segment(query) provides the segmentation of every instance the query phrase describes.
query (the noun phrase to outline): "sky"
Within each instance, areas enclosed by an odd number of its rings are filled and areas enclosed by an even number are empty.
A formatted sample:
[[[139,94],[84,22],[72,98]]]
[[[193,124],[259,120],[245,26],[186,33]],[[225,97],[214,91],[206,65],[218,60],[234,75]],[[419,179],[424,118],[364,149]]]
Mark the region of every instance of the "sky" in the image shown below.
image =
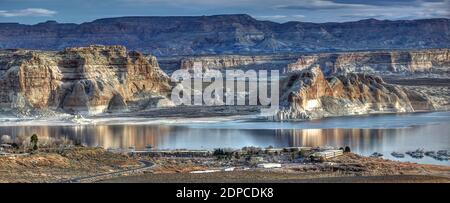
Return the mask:
[[[92,21],[101,18],[128,16],[193,16],[227,14],[248,14],[259,20],[268,20],[278,22],[296,21],[311,22],[338,22],[353,21],[370,18],[395,20],[404,19],[443,18],[450,18],[450,0],[100,0],[0,0],[0,22],[16,22],[24,24],[34,24],[51,20],[67,23],[79,23]]]

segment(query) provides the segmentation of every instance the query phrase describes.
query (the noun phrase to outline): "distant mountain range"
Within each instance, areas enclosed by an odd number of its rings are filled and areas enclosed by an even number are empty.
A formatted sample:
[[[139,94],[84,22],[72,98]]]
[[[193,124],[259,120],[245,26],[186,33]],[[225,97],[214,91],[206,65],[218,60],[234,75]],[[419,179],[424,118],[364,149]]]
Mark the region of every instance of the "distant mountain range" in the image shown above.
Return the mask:
[[[450,19],[399,20],[395,21],[370,19],[353,22],[337,23],[321,23],[293,22],[279,23],[256,20],[247,14],[231,15],[202,16],[192,17],[124,17],[101,19],[80,24],[66,23],[59,23],[51,21],[34,25],[27,25],[15,23],[0,23],[0,48],[7,49],[24,48],[28,49],[61,50],[67,47],[87,46],[92,44],[113,45],[122,45],[130,49],[158,56],[231,54],[260,54],[290,52],[347,51],[358,50],[393,49],[450,48]]]

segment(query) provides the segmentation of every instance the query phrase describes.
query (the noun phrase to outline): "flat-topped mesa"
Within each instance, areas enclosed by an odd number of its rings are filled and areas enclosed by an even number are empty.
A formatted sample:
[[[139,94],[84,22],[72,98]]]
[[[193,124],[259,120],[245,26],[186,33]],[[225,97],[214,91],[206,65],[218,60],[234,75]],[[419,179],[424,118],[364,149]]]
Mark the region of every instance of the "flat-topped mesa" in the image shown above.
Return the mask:
[[[9,23],[0,23],[0,48],[13,48],[59,50],[68,47],[84,46],[90,44],[124,45],[128,48],[157,56],[217,55],[222,54],[271,54],[301,52],[343,51],[389,49],[440,48],[447,48],[450,43],[450,19],[441,18],[437,19],[402,20],[362,20],[353,22],[327,23],[295,22],[277,23],[257,20],[247,15],[217,15],[213,16],[157,16],[123,17],[100,19],[79,24],[50,22],[29,25]]]
[[[284,79],[280,83],[280,92],[281,96],[280,100],[282,108],[275,117],[274,120],[310,119],[334,116],[362,114],[381,112],[411,112],[423,110],[434,110],[434,106],[426,96],[414,91],[407,90],[399,86],[386,83],[379,77],[366,74],[354,73],[342,74],[326,78],[323,73],[320,67],[314,66],[295,73],[291,73]]]
[[[11,110],[24,114],[29,113],[35,109],[47,109],[72,113],[86,113],[93,114],[108,111],[120,111],[129,108],[146,108],[152,98],[165,96],[170,92],[169,78],[160,68],[155,57],[132,51],[128,52],[124,46],[103,46],[97,45],[87,47],[68,48],[60,52],[24,51],[13,51],[9,53],[11,61],[7,62],[1,69],[4,70],[0,77],[0,104],[3,110]]]
[[[285,72],[289,72],[300,71],[307,68],[319,65],[327,75],[342,72],[346,73],[353,72],[391,73],[431,72],[438,73],[449,73],[450,67],[450,49],[422,49],[424,50],[406,51],[387,51],[357,52],[335,53],[324,53],[304,55],[299,57],[297,62],[289,64]]]

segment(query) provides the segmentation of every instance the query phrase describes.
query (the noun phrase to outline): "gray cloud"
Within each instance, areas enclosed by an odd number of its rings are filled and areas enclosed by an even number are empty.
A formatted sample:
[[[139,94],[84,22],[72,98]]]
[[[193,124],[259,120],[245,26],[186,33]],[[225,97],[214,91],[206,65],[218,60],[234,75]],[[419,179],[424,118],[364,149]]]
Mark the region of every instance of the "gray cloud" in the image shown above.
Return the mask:
[[[409,5],[414,5],[419,4],[422,2],[443,2],[446,0],[329,0],[336,3],[345,4],[362,4],[366,5],[383,6],[399,6],[404,5],[402,6]]]
[[[306,16],[299,14],[295,14],[297,15],[258,15],[252,16],[255,18],[261,20],[281,21],[286,21],[299,20],[303,20]]]
[[[355,19],[359,19],[374,18],[385,18],[390,16],[378,14],[369,14],[359,13],[357,14],[351,14],[341,15],[340,17]]]
[[[276,8],[281,9],[302,10],[326,10],[345,9],[359,9],[375,7],[372,5],[365,4],[359,3],[342,3],[336,2],[329,0],[303,0],[305,1],[300,1],[294,4],[284,5],[280,5],[276,6]]]
[[[342,20],[355,20],[367,18],[388,19],[408,19],[429,18],[450,17],[450,0],[394,0],[390,1],[386,0],[376,0],[374,1],[364,0],[303,0],[295,3],[279,5],[274,7],[280,10],[296,10],[308,12],[327,13],[324,15],[337,16]]]
[[[50,10],[41,8],[25,8],[27,9],[13,10],[0,10],[0,17],[13,17],[32,16],[52,16],[56,14],[58,12]]]
[[[440,18],[450,18],[450,0],[112,0],[108,1],[76,0],[67,1],[53,0],[0,0],[0,22],[16,22],[35,23],[43,20],[34,16],[56,16],[51,18],[63,22],[75,22],[80,23],[100,18],[121,16],[138,15],[208,15],[241,13],[248,14],[262,20],[269,20],[278,22],[297,21],[320,22],[338,22],[360,20],[366,18],[388,19],[392,20],[401,19]],[[57,16],[53,9],[58,11]],[[27,9],[15,10],[19,8]]]

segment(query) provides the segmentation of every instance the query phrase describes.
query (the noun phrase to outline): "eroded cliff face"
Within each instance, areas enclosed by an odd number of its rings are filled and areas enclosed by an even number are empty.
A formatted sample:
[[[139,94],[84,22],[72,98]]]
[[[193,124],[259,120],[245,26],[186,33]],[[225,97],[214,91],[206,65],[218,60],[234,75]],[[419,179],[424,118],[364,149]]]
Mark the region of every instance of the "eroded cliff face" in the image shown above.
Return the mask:
[[[450,66],[450,49],[423,49],[425,50],[409,51],[384,51],[362,52],[332,53],[325,53],[305,55],[299,57],[297,62],[289,64],[287,67],[286,72],[294,72],[319,65],[326,75],[343,72],[344,73],[356,72],[387,73],[412,73],[423,72],[448,73]]]
[[[162,99],[170,92],[169,77],[160,69],[155,56],[146,56],[135,51],[128,52],[123,46],[88,46],[90,47],[69,48],[59,52],[25,51],[26,50],[2,51],[0,63],[0,105],[3,111],[11,110],[21,114],[29,114],[36,110],[45,109],[70,113],[87,113],[92,114],[109,111],[120,111],[138,108],[146,108],[148,103],[152,103],[154,99]]]
[[[199,68],[203,70],[215,69],[215,70],[238,69],[276,69],[283,70],[289,63],[294,63],[298,56],[294,54],[284,54],[280,55],[255,55],[251,56],[241,55],[226,55],[208,56],[190,57],[182,58],[180,61],[180,69],[192,69]]]
[[[379,77],[366,74],[355,73],[341,74],[326,78],[320,67],[314,66],[303,70],[299,72],[289,74],[280,84],[281,104],[283,106],[274,119],[279,120],[304,119],[311,119],[324,117],[345,115],[364,114],[380,112],[411,112],[423,110],[433,110],[434,106],[427,96],[415,91],[409,90],[397,85],[387,84]]]
[[[384,74],[398,74],[425,73],[450,74],[450,49],[420,49],[422,50],[398,51],[375,51],[353,52],[302,54],[298,53],[286,54],[260,55],[226,55],[185,57],[178,60],[177,68],[184,69],[189,69],[200,68],[204,70],[211,69],[221,70],[232,69],[277,69],[284,73],[289,72],[293,72],[316,66],[320,66],[325,74],[329,75],[337,73],[347,73],[354,72]]]

